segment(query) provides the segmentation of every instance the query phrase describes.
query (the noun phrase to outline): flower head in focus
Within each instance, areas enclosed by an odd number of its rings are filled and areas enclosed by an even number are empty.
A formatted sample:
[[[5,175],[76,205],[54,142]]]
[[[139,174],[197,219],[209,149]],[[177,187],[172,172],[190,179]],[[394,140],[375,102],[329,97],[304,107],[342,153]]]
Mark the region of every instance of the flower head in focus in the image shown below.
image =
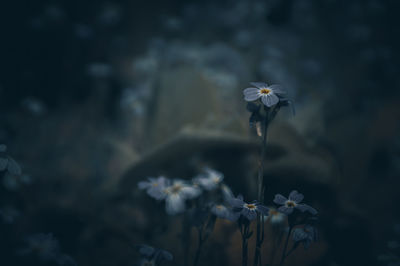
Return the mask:
[[[257,216],[257,212],[258,213],[262,215],[268,215],[268,208],[264,206],[257,202],[249,203],[244,202],[243,198],[240,194],[237,198],[234,198],[230,200],[230,204],[235,212],[239,213],[242,216],[246,218],[250,221],[254,220]]]
[[[289,215],[294,212],[293,211],[294,209],[298,209],[302,212],[306,212],[306,211],[312,214],[312,215],[316,215],[317,211],[309,205],[301,203],[304,197],[303,194],[299,193],[295,190],[290,193],[288,198],[285,197],[280,194],[275,195],[274,202],[275,203],[282,206],[279,207],[278,210],[283,213],[287,215]]]
[[[255,101],[261,98],[261,102],[267,107],[271,107],[275,105],[279,102],[281,97],[286,94],[286,91],[279,85],[274,84],[269,86],[265,83],[261,82],[251,82],[250,84],[254,86],[256,87],[253,87],[247,88],[243,91],[244,97],[244,99],[249,102]]]

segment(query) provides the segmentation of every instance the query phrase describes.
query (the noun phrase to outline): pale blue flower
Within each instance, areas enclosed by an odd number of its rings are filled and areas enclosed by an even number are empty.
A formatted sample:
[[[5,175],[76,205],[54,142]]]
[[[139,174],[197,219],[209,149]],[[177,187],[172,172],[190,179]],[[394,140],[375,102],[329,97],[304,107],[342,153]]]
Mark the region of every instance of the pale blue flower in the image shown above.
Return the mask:
[[[191,185],[181,180],[174,180],[172,184],[164,189],[166,204],[166,212],[171,215],[180,213],[185,210],[185,201],[189,199],[193,199],[199,196],[202,192],[200,188],[196,186]]]
[[[310,225],[306,225],[302,228],[295,228],[293,231],[293,241],[297,242],[298,243],[302,243],[305,249],[307,249],[310,245],[312,242],[316,242],[317,240],[317,232],[316,228]]]
[[[285,197],[280,194],[275,195],[274,202],[275,203],[282,206],[278,208],[279,211],[287,215],[289,215],[294,211],[292,210],[297,209],[302,212],[306,212],[306,211],[312,214],[312,215],[316,215],[317,211],[313,208],[310,206],[306,204],[300,203],[303,199],[304,198],[303,194],[299,193],[295,190],[290,193],[288,198]]]
[[[167,186],[169,186],[170,181],[161,175],[160,177],[156,178],[149,177],[147,181],[142,181],[138,183],[138,185],[139,189],[146,190],[147,194],[154,198],[158,200],[163,200],[166,196],[165,190]]]
[[[250,84],[256,87],[247,88],[243,91],[244,97],[245,100],[251,102],[251,101],[255,101],[261,98],[261,102],[267,107],[271,107],[275,105],[279,102],[281,96],[287,93],[286,92],[280,85],[272,85],[268,86],[266,83],[258,82],[251,82]]]
[[[239,218],[240,214],[239,212],[234,212],[232,209],[232,208],[225,206],[227,205],[221,204],[213,204],[211,208],[211,213],[212,213],[219,218],[224,219],[230,220],[231,221],[235,221]]]
[[[240,194],[237,198],[234,198],[230,200],[230,204],[235,212],[239,213],[250,221],[255,219],[257,217],[257,213],[258,213],[262,215],[268,215],[268,208],[262,205],[256,201],[249,203],[244,202],[243,198]]]
[[[205,173],[200,175],[193,180],[194,183],[199,185],[203,188],[208,191],[214,190],[215,189],[220,185],[224,178],[223,174],[210,168],[205,168],[204,171]]]

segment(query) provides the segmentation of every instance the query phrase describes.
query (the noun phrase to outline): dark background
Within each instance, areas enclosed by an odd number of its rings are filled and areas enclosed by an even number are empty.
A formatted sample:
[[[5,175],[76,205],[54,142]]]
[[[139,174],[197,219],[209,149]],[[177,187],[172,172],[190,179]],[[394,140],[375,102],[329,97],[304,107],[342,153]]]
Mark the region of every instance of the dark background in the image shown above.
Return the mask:
[[[305,194],[307,202],[320,211],[320,241],[311,250],[297,253],[289,265],[385,265],[387,261],[377,259],[382,254],[400,252],[387,244],[398,241],[400,164],[399,53],[398,22],[399,0],[375,0],[163,1],[101,1],[5,1],[1,4],[0,79],[0,142],[8,146],[7,154],[13,157],[32,180],[27,184],[17,178],[18,185],[11,185],[5,181],[0,194],[0,209],[13,209],[19,214],[0,225],[0,265],[40,265],[44,263],[17,254],[26,236],[36,233],[53,233],[60,243],[60,248],[80,265],[133,265],[138,256],[134,245],[145,243],[172,251],[176,257],[173,265],[181,265],[177,236],[179,229],[174,217],[166,217],[163,208],[137,189],[136,183],[150,175],[164,174],[170,177],[189,178],[196,175],[201,166],[209,165],[224,173],[226,182],[238,193],[253,199],[258,147],[241,139],[249,139],[246,106],[241,93],[251,80],[285,85],[294,100],[297,114],[293,118],[288,110],[283,110],[271,126],[265,173],[267,187],[266,198],[271,206],[274,193],[288,194],[294,188]],[[236,264],[230,256],[240,244],[219,242],[224,233],[216,231],[203,261],[204,265]],[[210,139],[206,132],[218,132],[218,139]],[[179,137],[182,132],[190,132],[187,142]],[[238,144],[233,137],[242,137]]]

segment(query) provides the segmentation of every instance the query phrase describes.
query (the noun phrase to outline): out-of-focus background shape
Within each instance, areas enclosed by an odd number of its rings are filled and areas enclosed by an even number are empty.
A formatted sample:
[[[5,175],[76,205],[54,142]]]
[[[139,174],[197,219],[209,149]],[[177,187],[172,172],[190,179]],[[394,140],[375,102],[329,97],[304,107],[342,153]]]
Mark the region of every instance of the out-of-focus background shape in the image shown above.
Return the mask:
[[[179,245],[179,218],[167,216],[162,206],[137,189],[137,183],[149,176],[162,175],[187,179],[197,175],[205,165],[222,172],[235,194],[243,193],[249,199],[255,198],[259,147],[258,139],[250,134],[247,111],[242,92],[252,80],[284,85],[295,104],[296,116],[288,108],[281,111],[269,130],[265,175],[267,185],[266,200],[271,205],[275,193],[287,194],[294,188],[305,194],[307,202],[320,211],[320,241],[307,251],[299,250],[288,259],[287,265],[388,265],[382,255],[392,251],[400,223],[400,101],[398,13],[400,2],[393,0],[236,0],[214,1],[209,0],[85,1],[38,0],[34,1],[6,1],[1,6],[0,77],[0,144],[7,144],[7,153],[21,165],[22,175],[4,174],[0,191],[0,265],[54,265],[49,262],[28,260],[20,254],[27,236],[37,233],[53,233],[38,238],[46,238],[50,244],[56,238],[64,259],[59,265],[68,265],[68,257],[85,266],[133,265],[138,256],[134,245],[146,243],[169,250],[175,255],[175,265],[179,265],[182,257]],[[201,265],[240,265],[240,239],[231,224],[217,223],[214,235],[206,245]]]

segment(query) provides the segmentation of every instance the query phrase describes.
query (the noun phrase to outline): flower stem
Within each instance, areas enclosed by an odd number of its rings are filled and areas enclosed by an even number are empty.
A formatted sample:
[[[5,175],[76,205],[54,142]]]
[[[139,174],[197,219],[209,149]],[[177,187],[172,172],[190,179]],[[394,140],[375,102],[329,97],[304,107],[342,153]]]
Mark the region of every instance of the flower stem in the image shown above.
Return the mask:
[[[248,258],[248,241],[249,235],[248,237],[249,231],[249,224],[243,224],[240,229],[242,237],[242,266],[247,266]]]
[[[289,226],[289,230],[286,238],[285,245],[283,250],[281,259],[280,264],[280,266],[282,266],[284,263],[285,258],[287,257],[286,254],[287,249],[289,240],[291,234],[292,228],[293,227]]]
[[[198,263],[200,256],[202,247],[204,242],[203,236],[203,227],[199,227],[201,228],[198,228],[198,245],[193,265],[196,266],[198,265]]]
[[[265,119],[263,123],[263,129],[262,142],[261,153],[258,172],[258,200],[262,205],[264,201],[264,191],[265,191],[263,179],[265,155],[266,151],[267,133],[269,117],[268,111],[266,109],[267,113]],[[261,248],[264,238],[264,222],[263,216],[258,214],[257,217],[257,233],[255,253],[253,266],[261,265]]]

